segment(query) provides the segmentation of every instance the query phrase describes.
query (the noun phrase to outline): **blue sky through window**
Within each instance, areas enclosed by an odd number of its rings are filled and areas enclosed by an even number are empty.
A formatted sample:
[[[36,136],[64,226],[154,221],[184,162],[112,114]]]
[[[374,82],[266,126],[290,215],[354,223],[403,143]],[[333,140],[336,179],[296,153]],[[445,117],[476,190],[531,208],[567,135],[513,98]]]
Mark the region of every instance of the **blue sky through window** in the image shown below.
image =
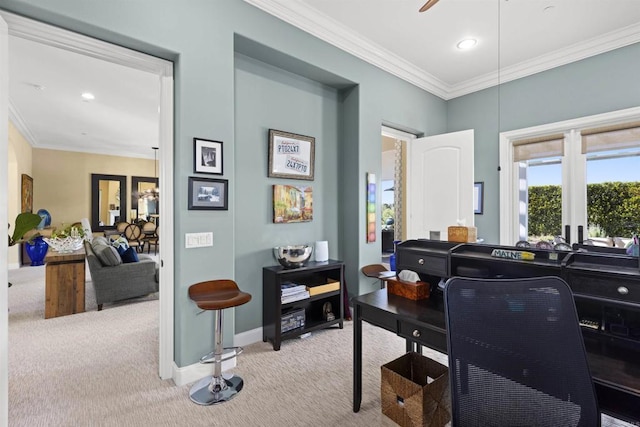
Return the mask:
[[[640,181],[640,157],[636,156],[601,160],[591,160],[587,162],[587,183],[616,182],[633,182]],[[529,167],[527,177],[530,186],[541,185],[557,185],[561,184],[561,164],[552,164]]]

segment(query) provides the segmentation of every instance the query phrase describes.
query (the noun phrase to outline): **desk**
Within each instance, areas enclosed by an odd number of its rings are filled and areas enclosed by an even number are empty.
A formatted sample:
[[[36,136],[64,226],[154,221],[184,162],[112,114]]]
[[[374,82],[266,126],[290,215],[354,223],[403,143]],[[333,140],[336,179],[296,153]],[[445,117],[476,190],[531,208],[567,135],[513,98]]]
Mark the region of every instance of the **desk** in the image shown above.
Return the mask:
[[[45,268],[46,279],[45,286],[45,319],[55,317],[83,312],[85,311],[85,253],[84,248],[70,253],[61,253],[49,250],[45,258],[46,267]]]
[[[353,313],[354,342],[353,365],[353,411],[357,413],[360,409],[362,394],[362,320],[397,334],[407,340],[407,351],[419,350],[419,346],[423,345],[443,353],[447,353],[447,342],[443,299],[441,291],[434,291],[429,299],[416,301],[387,293],[386,288],[377,291],[356,297],[352,299],[354,314]]]

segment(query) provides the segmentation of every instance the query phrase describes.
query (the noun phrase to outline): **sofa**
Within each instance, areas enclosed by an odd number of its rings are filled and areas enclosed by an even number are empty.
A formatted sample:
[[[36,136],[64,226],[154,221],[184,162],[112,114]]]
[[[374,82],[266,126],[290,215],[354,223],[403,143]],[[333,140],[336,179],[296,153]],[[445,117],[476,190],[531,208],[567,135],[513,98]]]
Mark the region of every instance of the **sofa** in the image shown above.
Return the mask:
[[[84,245],[91,278],[94,286],[98,311],[102,310],[103,304],[144,296],[158,291],[158,269],[157,264],[150,256],[142,254],[135,256],[139,261],[129,262],[124,262],[117,249],[106,237],[96,237],[90,242],[85,240]]]

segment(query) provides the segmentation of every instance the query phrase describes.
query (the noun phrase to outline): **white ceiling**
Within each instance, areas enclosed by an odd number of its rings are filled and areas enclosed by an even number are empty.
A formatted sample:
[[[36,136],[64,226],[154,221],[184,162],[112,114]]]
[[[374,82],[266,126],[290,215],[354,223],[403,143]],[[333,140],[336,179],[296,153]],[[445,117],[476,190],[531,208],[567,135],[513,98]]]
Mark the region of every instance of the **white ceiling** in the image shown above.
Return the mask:
[[[159,125],[160,81],[158,75],[9,34],[9,114],[12,121],[33,147],[96,153],[130,157],[154,158],[154,147],[159,147]],[[92,92],[96,99],[87,102],[80,95],[85,92]]]
[[[444,99],[449,99],[497,84],[640,41],[640,0],[442,0],[425,13],[419,13],[417,9],[427,0],[244,0],[255,6]],[[63,149],[153,158],[152,146],[158,146],[160,80],[156,74],[126,67],[12,35],[10,22],[9,55],[9,94],[11,119],[34,147]],[[478,39],[478,47],[469,51],[458,51],[454,45],[465,36]],[[79,96],[86,91],[94,92],[96,99],[87,103]]]
[[[640,41],[640,0],[441,0],[424,14],[417,11],[427,0],[244,0],[249,3],[445,99],[449,99],[495,85],[499,81],[504,82]],[[466,36],[478,39],[475,50],[459,51],[455,45]]]

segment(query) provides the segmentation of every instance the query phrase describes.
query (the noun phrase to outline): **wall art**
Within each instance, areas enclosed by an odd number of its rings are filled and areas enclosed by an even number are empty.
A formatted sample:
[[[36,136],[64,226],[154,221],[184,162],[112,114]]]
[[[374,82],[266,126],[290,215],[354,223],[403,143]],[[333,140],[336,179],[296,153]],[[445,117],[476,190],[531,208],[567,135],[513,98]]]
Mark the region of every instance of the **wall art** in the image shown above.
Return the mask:
[[[197,173],[204,173],[222,175],[223,173],[223,161],[222,142],[218,141],[194,138],[194,152],[195,156],[194,161],[195,166],[193,170]]]
[[[483,214],[484,182],[474,182],[474,214]]]
[[[21,187],[21,212],[26,212],[33,213],[33,178],[26,174],[22,174]]]
[[[205,178],[189,177],[188,192],[188,210],[228,210],[228,180],[218,179],[209,179]]]
[[[312,221],[313,217],[313,196],[312,187],[308,186],[273,185],[273,223],[282,223],[305,222]]]
[[[372,243],[376,241],[376,178],[374,173],[367,173],[366,178],[366,243]]]
[[[270,128],[269,135],[268,177],[274,177],[307,180],[314,180],[314,170],[315,138],[276,130]]]

